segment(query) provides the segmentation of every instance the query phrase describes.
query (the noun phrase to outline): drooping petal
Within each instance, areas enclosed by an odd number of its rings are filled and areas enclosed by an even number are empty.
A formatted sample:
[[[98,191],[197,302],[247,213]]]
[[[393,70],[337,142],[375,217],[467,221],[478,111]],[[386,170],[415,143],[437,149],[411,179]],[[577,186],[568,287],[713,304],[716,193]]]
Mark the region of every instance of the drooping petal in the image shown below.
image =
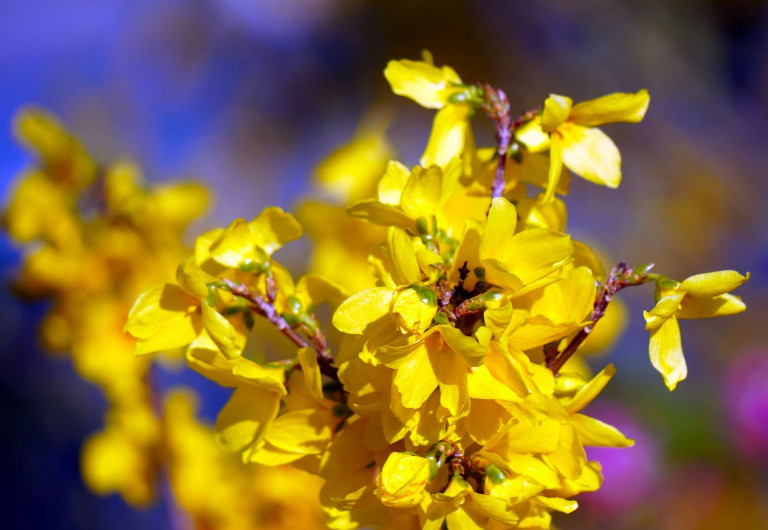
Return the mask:
[[[238,357],[244,349],[247,338],[245,334],[238,331],[227,318],[220,314],[204,302],[201,306],[203,326],[212,340],[220,349],[225,356],[231,359]]]
[[[347,213],[352,217],[360,219],[382,226],[397,226],[407,228],[415,229],[415,220],[410,217],[399,208],[389,204],[385,204],[373,199],[368,199],[356,203],[347,209]]]
[[[508,200],[502,197],[498,197],[493,199],[491,207],[488,213],[485,229],[482,236],[479,247],[479,255],[481,259],[490,258],[502,258],[504,248],[507,243],[514,236],[517,223],[517,214],[515,206],[511,204]]]
[[[545,204],[550,202],[554,199],[556,190],[562,173],[563,165],[563,149],[561,136],[556,134],[551,137],[550,152],[550,163],[548,173],[548,177],[546,190],[541,202]]]
[[[660,326],[650,331],[650,359],[652,364],[662,375],[666,385],[670,391],[674,390],[678,382],[684,379],[687,375],[687,368],[682,349],[679,327],[676,316],[672,316],[664,321]]]
[[[643,89],[635,93],[614,93],[591,100],[579,103],[572,107],[570,113],[570,120],[580,125],[590,127],[598,126],[605,123],[622,122],[636,123],[643,119],[648,107],[650,98],[647,90]]]
[[[399,286],[410,285],[417,282],[421,279],[420,270],[415,256],[414,249],[411,239],[404,230],[396,227],[389,227],[387,231],[387,247],[391,261],[392,269],[391,271],[394,282]]]
[[[571,416],[570,423],[575,429],[583,445],[588,446],[613,447],[630,447],[634,445],[634,441],[625,437],[619,430],[614,427],[594,418],[580,414],[575,414]]]
[[[569,123],[560,127],[557,132],[562,135],[562,158],[566,167],[583,178],[592,182],[612,188],[617,188],[621,180],[621,156],[618,149],[611,139],[598,128],[588,128]]]
[[[730,270],[720,271],[700,274],[689,277],[679,284],[679,290],[687,291],[689,295],[697,297],[713,297],[730,292],[738,287],[748,280],[750,275],[743,276],[736,271]]]
[[[235,389],[230,398],[218,415],[214,429],[216,442],[224,451],[233,452],[242,450],[250,446],[254,447],[258,445],[269,423],[274,419],[277,414],[280,399],[278,394],[250,385],[244,385]]]
[[[443,166],[456,157],[461,157],[464,152],[469,128],[469,114],[472,109],[469,105],[450,105],[443,108],[436,113],[427,146],[420,160],[420,164],[425,167],[435,164]]]
[[[566,406],[567,411],[572,414],[581,410],[593,400],[603,389],[615,374],[617,369],[611,364],[609,364],[596,375],[577,392]]]
[[[679,319],[690,319],[707,318],[737,314],[745,311],[746,306],[740,297],[730,294],[724,294],[711,298],[689,296],[684,299],[680,309],[676,314]]]

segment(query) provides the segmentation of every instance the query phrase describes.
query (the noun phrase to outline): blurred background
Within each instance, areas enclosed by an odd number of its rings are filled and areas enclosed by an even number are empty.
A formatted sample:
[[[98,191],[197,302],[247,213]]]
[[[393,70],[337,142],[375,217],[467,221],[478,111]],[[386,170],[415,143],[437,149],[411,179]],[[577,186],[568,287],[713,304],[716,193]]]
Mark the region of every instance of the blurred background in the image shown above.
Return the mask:
[[[505,89],[515,110],[537,107],[550,92],[566,94],[579,101],[616,91],[650,90],[651,107],[643,124],[604,126],[622,152],[624,181],[617,192],[574,179],[569,200],[569,230],[575,238],[597,244],[608,261],[655,262],[659,271],[679,280],[698,272],[732,268],[753,275],[739,293],[748,305],[746,314],[710,321],[684,321],[681,326],[690,375],[671,395],[649,363],[642,310],[652,307],[650,288],[623,291],[631,312],[626,332],[610,354],[594,361],[596,368],[613,361],[619,372],[589,413],[619,427],[638,442],[631,450],[594,450],[589,454],[602,462],[606,478],[602,491],[580,497],[581,509],[557,523],[563,528],[674,529],[768,528],[768,212],[768,2],[757,0],[648,0],[644,2],[484,0],[131,0],[0,0],[0,180],[4,197],[13,190],[13,179],[31,160],[11,136],[11,119],[21,104],[38,103],[58,115],[100,161],[126,157],[138,162],[152,181],[192,177],[210,184],[216,195],[214,208],[196,231],[254,215],[272,203],[287,209],[313,193],[311,173],[324,156],[354,135],[359,119],[375,104],[391,115],[390,134],[403,162],[414,166],[425,145],[433,113],[391,93],[381,72],[390,58],[418,58],[422,49],[430,49],[437,65],[451,64],[466,82],[488,82]],[[77,377],[69,364],[42,353],[35,335],[46,304],[21,304],[5,287],[0,293],[0,447],[0,508],[8,528],[165,528],[160,508],[136,512],[116,497],[98,498],[87,492],[78,475],[80,442],[103,423],[104,401],[99,391]],[[199,376],[163,373],[161,384],[190,383],[203,393],[203,416],[212,419],[228,393]],[[16,274],[21,251],[0,235],[1,280],[8,286]],[[475,133],[488,144],[493,133],[483,120],[475,120]]]

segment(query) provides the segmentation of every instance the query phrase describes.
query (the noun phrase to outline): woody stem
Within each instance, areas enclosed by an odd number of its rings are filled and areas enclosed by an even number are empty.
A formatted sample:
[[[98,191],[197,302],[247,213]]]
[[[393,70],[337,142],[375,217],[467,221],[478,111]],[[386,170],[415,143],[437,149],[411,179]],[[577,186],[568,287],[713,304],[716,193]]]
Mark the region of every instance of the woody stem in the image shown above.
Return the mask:
[[[245,299],[250,303],[253,311],[266,319],[295,344],[301,348],[312,347],[316,352],[318,363],[321,373],[339,383],[337,367],[333,366],[333,359],[327,347],[325,338],[319,331],[312,335],[308,341],[289,325],[273,305],[263,296],[243,283],[238,283],[224,278],[222,281],[228,291],[234,295]]]
[[[628,267],[626,262],[622,261],[612,269],[607,280],[598,290],[590,317],[590,322],[580,330],[562,352],[557,354],[556,346],[549,345],[545,347],[546,366],[556,375],[566,362],[577,350],[593,330],[597,322],[604,316],[608,305],[616,293],[625,287],[643,284],[648,278],[648,271],[653,265],[646,266],[638,270]]]

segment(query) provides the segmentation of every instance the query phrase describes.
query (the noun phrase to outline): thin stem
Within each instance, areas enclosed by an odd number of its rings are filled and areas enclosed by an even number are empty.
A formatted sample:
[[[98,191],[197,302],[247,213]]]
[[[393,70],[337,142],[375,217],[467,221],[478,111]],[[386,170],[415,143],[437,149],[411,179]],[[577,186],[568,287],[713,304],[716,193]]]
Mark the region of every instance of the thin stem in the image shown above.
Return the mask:
[[[548,345],[545,349],[546,366],[556,375],[566,362],[577,350],[593,330],[596,324],[605,314],[607,307],[617,292],[626,287],[643,284],[648,278],[648,272],[653,265],[644,266],[634,269],[628,267],[626,262],[622,261],[612,269],[606,282],[598,289],[589,323],[580,330],[562,352],[558,356],[555,349]]]
[[[238,283],[224,278],[222,281],[231,293],[248,301],[257,314],[265,318],[294,343],[301,348],[312,347],[316,351],[319,368],[322,374],[338,382],[338,370],[333,364],[333,359],[327,347],[325,337],[318,329],[313,333],[307,332],[309,341],[300,335],[297,331],[293,329],[279,313],[273,304],[263,296],[243,283]]]
[[[497,153],[497,168],[495,177],[492,188],[492,197],[497,198],[502,196],[504,191],[505,181],[504,175],[505,171],[508,150],[512,136],[510,110],[509,102],[505,93],[500,89],[495,88],[489,85],[484,86],[485,101],[483,107],[490,118],[495,121],[496,129]]]

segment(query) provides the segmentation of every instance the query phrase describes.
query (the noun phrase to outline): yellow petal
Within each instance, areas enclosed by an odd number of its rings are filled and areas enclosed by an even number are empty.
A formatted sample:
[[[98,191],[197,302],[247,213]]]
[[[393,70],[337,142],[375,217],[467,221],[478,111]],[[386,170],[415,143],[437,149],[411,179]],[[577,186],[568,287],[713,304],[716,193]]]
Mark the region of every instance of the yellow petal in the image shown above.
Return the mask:
[[[410,217],[399,208],[388,204],[384,204],[374,199],[359,201],[347,209],[347,213],[353,217],[365,220],[374,224],[385,226],[398,226],[404,228],[411,228],[415,233],[415,220]]]
[[[265,437],[266,441],[278,448],[288,452],[304,454],[318,454],[323,452],[330,441],[332,432],[331,427],[327,422],[329,412],[322,410],[299,410],[283,414],[275,419],[271,424]]]
[[[572,99],[565,96],[551,94],[545,101],[541,116],[541,124],[542,130],[546,133],[550,133],[556,129],[568,119],[571,109],[572,103]]]
[[[536,117],[516,130],[515,135],[516,140],[524,145],[529,153],[538,153],[547,150],[550,145],[550,135],[542,130],[541,117]]]
[[[423,300],[422,297],[416,290],[408,288],[397,294],[392,304],[391,310],[395,317],[403,333],[412,333],[417,335],[423,333],[431,324],[434,317],[437,312],[437,305]]]
[[[439,332],[444,342],[470,366],[479,366],[484,362],[485,354],[485,348],[478,343],[473,337],[466,336],[457,328],[447,325],[440,325],[432,328]]]
[[[331,280],[315,274],[306,274],[300,278],[296,286],[296,294],[306,302],[310,303],[315,306],[326,302],[339,303],[349,297],[350,293],[345,289]]]
[[[676,317],[672,316],[666,320],[658,327],[650,331],[650,357],[652,365],[661,373],[667,386],[671,392],[679,382],[687,377],[687,368],[683,354],[679,328]]]
[[[239,333],[229,320],[210,307],[205,303],[201,304],[203,324],[210,337],[213,341],[220,349],[224,355],[231,359],[239,356],[242,352],[246,342],[246,337],[244,333]]]
[[[258,387],[246,385],[236,389],[218,415],[214,429],[216,442],[224,451],[233,452],[242,450],[249,446],[256,446],[260,441],[268,424],[274,419],[277,414],[280,399],[278,395]]]
[[[621,180],[621,157],[618,149],[611,139],[599,129],[583,127],[569,123],[560,127],[557,132],[562,135],[562,158],[566,167],[583,178],[592,182],[612,188],[617,188]]]
[[[217,240],[210,245],[210,257],[221,265],[231,268],[237,268],[247,259],[254,256],[254,248],[256,245],[254,234],[247,222],[243,219],[239,218],[234,220],[220,235]]]
[[[474,503],[480,512],[490,518],[508,525],[512,525],[516,523],[519,518],[515,512],[509,507],[506,500],[489,495],[481,494],[474,491],[469,491]]]
[[[307,387],[312,396],[320,403],[324,402],[324,397],[322,389],[322,376],[317,361],[317,353],[312,347],[300,348],[297,353],[297,357],[299,361],[305,381]]]
[[[262,211],[260,215],[255,219],[248,223],[250,229],[255,235],[255,242],[260,247],[269,255],[270,255],[287,243],[300,237],[303,231],[301,226],[295,218],[290,214],[286,213],[279,207],[268,207]]]
[[[688,296],[682,302],[680,311],[675,315],[679,318],[684,319],[707,318],[737,314],[743,312],[746,308],[744,302],[737,296],[729,294],[723,294],[712,298],[707,298]]]
[[[523,288],[524,284],[516,275],[512,273],[504,262],[498,259],[492,258],[487,258],[482,260],[482,265],[485,270],[485,278],[491,283],[512,291],[517,291]]]
[[[469,125],[469,114],[472,109],[467,105],[450,105],[443,108],[436,113],[427,146],[420,160],[420,164],[425,167],[435,164],[442,166],[454,158],[462,156],[465,146]]]
[[[563,168],[563,149],[561,137],[558,135],[553,135],[551,139],[550,152],[550,161],[546,191],[541,202],[545,204],[551,202],[554,198],[556,189],[557,189]]]
[[[185,346],[192,342],[203,331],[202,322],[198,313],[199,301],[189,295],[176,285],[164,284],[148,290],[137,299],[130,312],[124,329],[138,339],[136,355],[168,350]]]
[[[643,89],[635,93],[615,93],[580,103],[572,107],[569,118],[580,125],[592,127],[606,123],[625,122],[635,123],[643,119],[649,104],[649,95],[647,90]]]
[[[274,393],[279,396],[285,396],[287,392],[284,381],[286,376],[285,368],[279,365],[269,365],[263,366],[244,358],[240,358],[234,362],[232,369],[232,373],[242,382],[259,387]]]
[[[516,454],[505,457],[504,461],[509,467],[514,472],[531,478],[547,488],[556,488],[560,483],[559,478],[555,470],[554,470],[539,459],[531,455],[519,454]]]
[[[574,414],[570,420],[571,425],[574,427],[583,445],[588,446],[613,447],[630,447],[634,444],[634,440],[628,439],[616,428],[591,417],[580,414]]]
[[[391,261],[392,267],[391,273],[396,285],[400,286],[412,284],[418,282],[421,278],[420,270],[415,256],[414,247],[409,236],[402,229],[395,227],[389,227],[387,231],[387,247]]]
[[[546,229],[538,229],[534,228],[519,233],[509,240],[504,247],[504,262],[509,266],[509,271],[518,277],[525,285],[546,276],[567,262],[573,253],[573,245],[568,235]]]
[[[444,106],[448,95],[445,88],[450,88],[452,83],[461,83],[460,79],[456,73],[448,67],[439,68],[426,62],[405,60],[393,61],[389,62],[384,72],[386,78],[395,94],[407,97],[415,101],[420,105],[427,108],[439,109]]]
[[[730,270],[720,271],[700,274],[692,276],[684,280],[678,287],[680,290],[687,291],[689,295],[699,297],[713,297],[730,292],[738,287],[748,280],[750,275],[743,276],[736,271]]]
[[[400,197],[410,175],[410,170],[404,165],[397,161],[389,161],[385,172],[378,184],[378,198],[381,203],[396,206],[400,203]]]
[[[680,305],[685,296],[686,292],[673,292],[673,293],[660,299],[651,311],[643,313],[646,323],[645,328],[648,330],[657,328],[680,309]]]
[[[453,418],[464,417],[469,411],[469,396],[467,388],[467,365],[460,356],[448,351],[430,349],[429,358],[440,388],[440,404],[448,410]]]
[[[352,334],[363,334],[368,325],[389,313],[389,307],[395,291],[386,288],[376,287],[359,292],[344,301],[334,314],[333,319],[333,325],[342,332]]]
[[[176,274],[176,278],[177,282],[184,291],[197,298],[203,301],[208,296],[209,290],[205,280],[205,273],[196,265],[194,256],[190,256],[179,264]]]
[[[418,166],[414,168],[401,196],[401,208],[412,219],[424,218],[429,219],[438,207],[443,193],[443,175],[440,166],[434,165],[424,168]]]
[[[557,448],[548,454],[546,458],[554,465],[557,470],[570,480],[574,480],[578,478],[582,469],[586,463],[586,455],[583,447],[573,427],[569,424],[562,424],[559,434],[559,444]]]
[[[490,258],[501,258],[506,244],[511,240],[515,233],[517,222],[517,214],[515,206],[510,203],[507,199],[500,197],[493,199],[491,207],[488,213],[485,229],[480,242],[479,253],[481,259]]]
[[[563,513],[570,514],[578,508],[578,502],[574,500],[540,495],[536,497],[537,502],[549,508]]]
[[[569,413],[575,413],[581,410],[593,400],[604,388],[616,372],[615,366],[609,364],[591,380],[582,387],[573,397],[566,407]]]
[[[395,385],[402,395],[401,401],[403,406],[413,409],[419,408],[438,386],[438,380],[432,365],[426,348],[422,346],[409,356],[398,368],[394,380]]]

